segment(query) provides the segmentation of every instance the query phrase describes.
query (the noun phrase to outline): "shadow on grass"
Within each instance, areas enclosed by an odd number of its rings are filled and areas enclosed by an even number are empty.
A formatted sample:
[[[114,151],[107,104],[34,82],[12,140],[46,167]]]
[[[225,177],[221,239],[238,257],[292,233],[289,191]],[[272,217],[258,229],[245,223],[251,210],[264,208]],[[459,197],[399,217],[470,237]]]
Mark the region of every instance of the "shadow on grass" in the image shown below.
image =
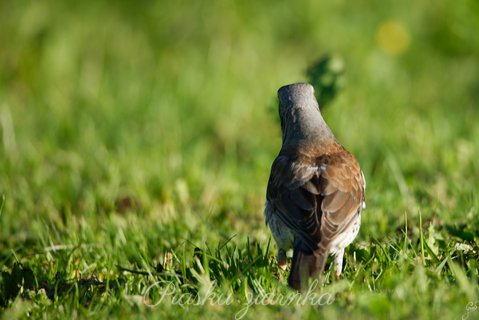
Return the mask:
[[[20,295],[23,299],[29,299],[28,291],[31,290],[37,292],[43,289],[50,300],[54,301],[56,297],[64,296],[71,292],[75,292],[79,299],[79,303],[83,305],[88,305],[94,295],[110,290],[117,290],[124,280],[120,279],[106,282],[91,278],[76,280],[70,280],[65,278],[59,271],[52,280],[38,279],[32,269],[20,263],[15,263],[10,271],[5,271],[1,272],[0,292],[0,307],[5,308]]]

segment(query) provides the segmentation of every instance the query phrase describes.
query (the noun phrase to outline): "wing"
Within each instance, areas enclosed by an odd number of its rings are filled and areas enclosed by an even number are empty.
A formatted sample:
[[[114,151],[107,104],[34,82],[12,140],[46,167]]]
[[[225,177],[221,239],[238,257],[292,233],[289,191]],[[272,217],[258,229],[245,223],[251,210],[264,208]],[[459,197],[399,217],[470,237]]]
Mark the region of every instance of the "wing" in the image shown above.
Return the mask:
[[[320,210],[322,214],[321,221],[321,229],[322,241],[326,246],[338,235],[348,228],[353,219],[356,215],[360,214],[365,202],[365,182],[363,174],[356,160],[349,152],[345,151],[337,154],[328,155],[318,158],[318,163],[323,169],[321,173],[320,182],[321,194],[323,197]]]
[[[350,153],[343,149],[336,153],[315,157],[304,157],[292,159],[284,155],[278,156],[273,164],[267,191],[267,199],[276,210],[275,211],[281,221],[293,231],[311,251],[315,251],[321,242],[323,246],[327,246],[349,223],[361,207],[364,200],[364,186],[362,173],[356,160]]]

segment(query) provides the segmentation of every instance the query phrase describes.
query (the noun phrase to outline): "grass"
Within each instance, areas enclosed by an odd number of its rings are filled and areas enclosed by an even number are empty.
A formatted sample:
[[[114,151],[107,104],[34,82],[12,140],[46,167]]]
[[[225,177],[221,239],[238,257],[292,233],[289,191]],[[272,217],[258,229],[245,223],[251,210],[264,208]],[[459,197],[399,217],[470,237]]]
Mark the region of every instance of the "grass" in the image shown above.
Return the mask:
[[[292,3],[241,1],[116,3],[87,1],[77,4],[54,0],[47,2],[5,1],[0,3],[0,121],[0,313],[3,318],[226,318],[334,318],[351,316],[358,319],[453,318],[478,318],[478,190],[479,40],[477,36],[479,9],[475,1],[426,3],[409,1],[396,3],[331,1],[327,3],[303,0]],[[264,223],[263,210],[265,190],[271,164],[281,144],[275,92],[283,84],[306,80],[309,66],[328,53],[339,63],[341,72],[331,91],[331,78],[327,74],[319,81],[328,102],[322,113],[340,141],[357,156],[367,179],[367,205],[358,239],[347,249],[343,278],[336,283],[327,270],[325,286],[308,297],[288,303],[278,298],[295,296],[286,284],[287,272],[278,269],[275,260],[276,247]]]

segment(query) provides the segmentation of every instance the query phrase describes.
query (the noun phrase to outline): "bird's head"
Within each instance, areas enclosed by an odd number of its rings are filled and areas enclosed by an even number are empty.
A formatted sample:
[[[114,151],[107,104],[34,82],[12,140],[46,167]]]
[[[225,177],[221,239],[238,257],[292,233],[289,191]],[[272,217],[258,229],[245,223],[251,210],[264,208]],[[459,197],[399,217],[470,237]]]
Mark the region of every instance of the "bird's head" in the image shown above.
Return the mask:
[[[295,112],[295,109],[302,109],[311,108],[319,110],[318,104],[314,95],[314,90],[313,86],[307,83],[296,83],[294,84],[286,85],[282,87],[278,90],[279,108],[280,117],[283,118],[288,116]]]
[[[279,107],[279,112],[281,123],[283,138],[283,143],[287,140],[292,140],[313,139],[329,138],[333,136],[323,119],[319,110],[319,106],[314,94],[314,89],[312,85],[305,83],[296,83],[281,87],[278,91]]]

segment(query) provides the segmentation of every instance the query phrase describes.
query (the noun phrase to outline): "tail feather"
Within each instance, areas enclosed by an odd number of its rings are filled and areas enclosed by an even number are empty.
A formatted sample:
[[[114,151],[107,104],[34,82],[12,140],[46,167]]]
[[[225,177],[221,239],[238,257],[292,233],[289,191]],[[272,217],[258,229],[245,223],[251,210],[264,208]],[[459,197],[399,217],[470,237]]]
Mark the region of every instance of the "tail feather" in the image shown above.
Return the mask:
[[[296,247],[294,249],[291,270],[290,274],[288,278],[288,282],[289,286],[296,290],[300,291],[304,291],[308,288],[309,284],[309,279],[319,279],[321,274],[324,269],[327,257],[327,254],[322,254],[318,252],[306,251]]]

